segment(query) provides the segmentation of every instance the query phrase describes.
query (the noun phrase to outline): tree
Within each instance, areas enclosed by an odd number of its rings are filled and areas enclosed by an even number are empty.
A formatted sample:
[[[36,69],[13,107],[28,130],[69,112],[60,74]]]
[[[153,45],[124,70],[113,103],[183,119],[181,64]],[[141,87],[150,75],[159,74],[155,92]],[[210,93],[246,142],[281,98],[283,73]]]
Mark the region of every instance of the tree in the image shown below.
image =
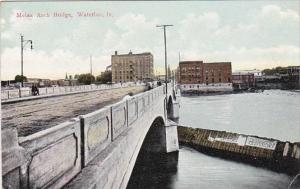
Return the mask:
[[[77,74],[75,74],[74,79],[78,79],[79,77],[79,75]]]
[[[78,81],[79,83],[88,85],[93,83],[95,82],[95,78],[92,74],[88,73],[86,74],[80,74],[78,77]]]
[[[15,77],[15,81],[18,82],[22,82],[22,80],[25,82],[27,81],[27,77],[25,76],[22,77],[21,75],[16,75]],[[24,79],[22,79],[22,78],[23,78]]]
[[[102,75],[97,76],[96,80],[98,81],[96,82],[99,82],[103,84],[105,84],[109,82],[112,82],[112,72],[110,71],[106,71],[101,74]]]
[[[72,75],[69,75],[69,80],[72,80]]]
[[[68,77],[67,73],[66,72],[65,78],[67,81]]]

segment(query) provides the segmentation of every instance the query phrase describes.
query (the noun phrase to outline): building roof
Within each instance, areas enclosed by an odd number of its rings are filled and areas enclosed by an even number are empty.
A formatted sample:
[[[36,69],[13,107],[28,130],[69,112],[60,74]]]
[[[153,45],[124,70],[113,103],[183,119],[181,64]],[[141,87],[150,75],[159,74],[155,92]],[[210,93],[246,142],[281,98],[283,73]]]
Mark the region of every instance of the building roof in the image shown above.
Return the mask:
[[[196,60],[198,61],[180,61],[179,64],[183,64],[194,63],[203,63],[203,61],[202,61]]]
[[[148,52],[139,53],[133,54],[131,51],[127,54],[115,54],[111,56],[130,56],[143,55],[152,55],[153,57],[152,53]]]
[[[206,64],[225,64],[223,63],[227,64],[231,64],[231,62],[203,62]]]
[[[248,72],[233,72],[232,75],[254,75],[254,73]]]

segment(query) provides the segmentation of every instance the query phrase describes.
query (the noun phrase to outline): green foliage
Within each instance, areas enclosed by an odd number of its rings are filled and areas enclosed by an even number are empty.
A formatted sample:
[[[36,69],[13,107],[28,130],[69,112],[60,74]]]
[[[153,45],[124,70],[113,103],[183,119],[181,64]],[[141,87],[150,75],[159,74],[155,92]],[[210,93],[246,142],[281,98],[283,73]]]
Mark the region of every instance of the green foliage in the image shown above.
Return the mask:
[[[278,67],[270,69],[264,69],[262,72],[266,75],[273,75],[277,73],[283,74],[287,73],[287,67],[282,67],[278,66]]]
[[[21,77],[23,76],[19,75],[16,75],[15,77],[15,81],[18,82],[22,82],[22,78],[23,78],[23,81],[26,82],[27,81],[27,77],[25,76]]]
[[[112,73],[111,71],[107,71],[105,72],[104,72],[100,75],[96,77],[96,81],[100,83],[105,84],[109,82],[112,82]]]
[[[93,83],[95,82],[95,78],[92,74],[88,73],[86,74],[82,74],[78,75],[78,82],[82,84],[88,85]],[[76,78],[76,75],[75,76]]]

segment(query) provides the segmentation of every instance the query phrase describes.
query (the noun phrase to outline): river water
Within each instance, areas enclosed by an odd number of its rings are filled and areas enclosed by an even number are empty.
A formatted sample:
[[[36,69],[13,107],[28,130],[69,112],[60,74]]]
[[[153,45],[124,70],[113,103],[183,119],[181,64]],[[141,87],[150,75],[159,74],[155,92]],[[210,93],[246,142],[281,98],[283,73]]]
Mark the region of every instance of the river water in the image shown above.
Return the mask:
[[[191,127],[219,130],[223,130],[243,134],[248,134],[277,139],[285,141],[300,142],[300,93],[296,92],[275,90],[269,90],[262,93],[248,93],[217,95],[185,97],[181,97],[180,118],[180,124]],[[177,154],[173,154],[166,156],[159,156],[155,155],[148,157],[139,156],[130,180],[128,187],[129,189],[138,188],[149,188],[200,189],[238,189],[242,188],[251,189],[287,189],[292,177],[262,168],[206,155],[187,147],[182,146]]]

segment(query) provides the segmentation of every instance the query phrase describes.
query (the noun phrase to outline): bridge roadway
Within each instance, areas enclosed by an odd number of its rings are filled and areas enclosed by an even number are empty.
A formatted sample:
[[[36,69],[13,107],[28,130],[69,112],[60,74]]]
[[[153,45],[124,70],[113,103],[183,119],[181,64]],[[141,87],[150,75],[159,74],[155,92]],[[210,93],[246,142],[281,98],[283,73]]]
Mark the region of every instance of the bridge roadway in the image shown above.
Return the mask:
[[[87,93],[82,93],[64,96],[60,96],[51,98],[45,98],[34,100],[10,104],[6,104],[2,105],[2,126],[16,126],[18,131],[18,136],[26,136],[37,132],[54,126],[67,120],[77,116],[86,114],[101,108],[109,104],[112,104],[120,100],[129,93],[133,93],[134,94],[142,92],[145,90],[145,86],[139,86],[135,87],[121,88],[107,90],[95,91]]]

